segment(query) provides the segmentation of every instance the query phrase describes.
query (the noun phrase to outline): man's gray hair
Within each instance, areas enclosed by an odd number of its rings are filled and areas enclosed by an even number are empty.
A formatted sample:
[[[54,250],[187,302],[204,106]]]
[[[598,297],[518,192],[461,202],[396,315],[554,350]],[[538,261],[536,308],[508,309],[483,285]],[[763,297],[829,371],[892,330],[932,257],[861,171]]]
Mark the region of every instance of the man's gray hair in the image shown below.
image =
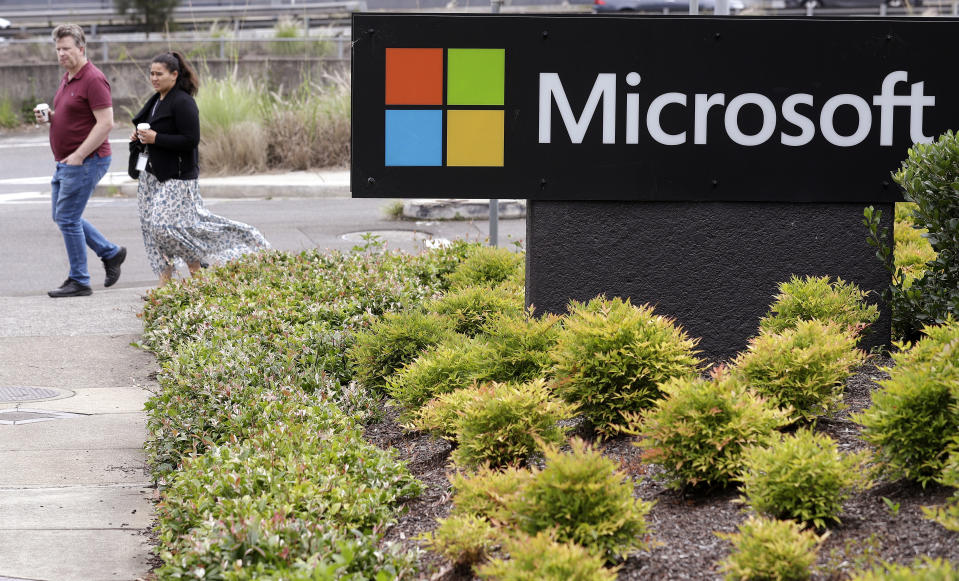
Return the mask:
[[[86,43],[84,33],[82,27],[76,24],[69,23],[59,25],[53,30],[52,35],[54,41],[67,37],[72,37],[75,41],[75,45],[78,47],[84,47]]]

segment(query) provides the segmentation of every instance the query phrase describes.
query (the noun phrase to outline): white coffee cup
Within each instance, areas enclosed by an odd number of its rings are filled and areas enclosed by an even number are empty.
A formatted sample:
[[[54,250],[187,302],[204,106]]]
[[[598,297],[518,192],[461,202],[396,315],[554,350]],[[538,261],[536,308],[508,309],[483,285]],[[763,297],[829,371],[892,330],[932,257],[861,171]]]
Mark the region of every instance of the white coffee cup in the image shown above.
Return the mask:
[[[136,128],[138,132],[141,131],[149,130],[151,126],[150,125],[149,123],[139,123]],[[142,142],[142,138],[140,141]]]
[[[49,114],[50,108],[48,104],[44,103],[39,103],[33,110],[38,113],[42,119],[42,123],[49,123]]]

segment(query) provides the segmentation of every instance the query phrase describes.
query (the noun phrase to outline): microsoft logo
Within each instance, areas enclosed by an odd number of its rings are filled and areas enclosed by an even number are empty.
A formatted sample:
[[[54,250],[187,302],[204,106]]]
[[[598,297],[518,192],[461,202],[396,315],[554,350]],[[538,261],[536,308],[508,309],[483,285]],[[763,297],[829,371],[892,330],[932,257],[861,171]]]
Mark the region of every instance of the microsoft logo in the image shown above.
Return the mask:
[[[502,167],[504,163],[504,105],[505,49],[386,48],[385,166],[425,166]]]

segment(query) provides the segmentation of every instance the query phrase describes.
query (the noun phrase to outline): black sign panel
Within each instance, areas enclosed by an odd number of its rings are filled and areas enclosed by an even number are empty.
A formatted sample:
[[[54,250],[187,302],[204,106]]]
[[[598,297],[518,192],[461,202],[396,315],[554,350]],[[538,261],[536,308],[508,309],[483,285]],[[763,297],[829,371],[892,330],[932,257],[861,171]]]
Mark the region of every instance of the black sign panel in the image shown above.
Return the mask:
[[[890,179],[914,141],[930,141],[946,130],[959,128],[959,81],[954,68],[959,21],[955,19],[881,19],[618,16],[433,15],[357,14],[353,15],[352,90],[352,196],[365,197],[521,198],[546,200],[877,202],[900,200],[899,188]]]

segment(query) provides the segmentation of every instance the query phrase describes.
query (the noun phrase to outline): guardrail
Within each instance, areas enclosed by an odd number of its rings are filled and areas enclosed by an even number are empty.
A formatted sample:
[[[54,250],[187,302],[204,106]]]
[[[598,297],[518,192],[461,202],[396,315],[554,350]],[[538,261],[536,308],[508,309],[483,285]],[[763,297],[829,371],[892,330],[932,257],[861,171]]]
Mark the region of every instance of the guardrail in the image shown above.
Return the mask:
[[[347,30],[340,34],[331,34],[320,36],[304,36],[293,38],[273,38],[269,39],[186,36],[146,39],[113,39],[106,37],[88,38],[87,53],[99,64],[127,61],[147,61],[160,52],[175,49],[181,51],[192,60],[207,58],[226,59],[239,59],[265,56],[295,58],[348,60],[350,56],[350,38]],[[16,65],[50,63],[56,61],[50,39],[14,39],[0,43],[0,65]]]

